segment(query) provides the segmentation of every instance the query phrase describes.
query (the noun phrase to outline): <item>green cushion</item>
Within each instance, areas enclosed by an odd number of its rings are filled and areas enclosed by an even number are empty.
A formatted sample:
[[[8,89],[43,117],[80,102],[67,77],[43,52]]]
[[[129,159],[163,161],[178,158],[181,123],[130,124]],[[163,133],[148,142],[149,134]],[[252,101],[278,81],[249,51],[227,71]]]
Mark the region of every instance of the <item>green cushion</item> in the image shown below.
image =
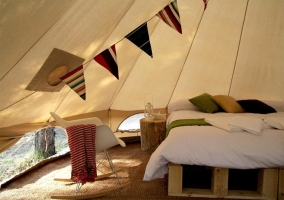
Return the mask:
[[[219,109],[219,107],[217,103],[212,99],[210,94],[206,93],[202,94],[193,98],[189,99],[189,101],[197,107],[203,112],[210,113],[214,113],[218,111]]]

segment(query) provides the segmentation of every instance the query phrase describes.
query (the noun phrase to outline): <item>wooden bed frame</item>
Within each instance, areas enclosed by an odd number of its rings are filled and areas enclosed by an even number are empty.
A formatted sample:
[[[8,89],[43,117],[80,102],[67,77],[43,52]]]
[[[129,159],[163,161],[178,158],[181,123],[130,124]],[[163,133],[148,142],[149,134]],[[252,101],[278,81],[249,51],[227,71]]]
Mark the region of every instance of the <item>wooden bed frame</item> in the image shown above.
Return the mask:
[[[168,189],[168,196],[183,196],[196,197],[219,198],[224,198],[247,199],[253,199],[280,200],[284,200],[284,169],[273,168],[263,169],[258,169],[258,174],[257,191],[237,190],[228,190],[229,169],[225,168],[212,168],[211,181],[211,189],[183,188],[183,166],[179,164],[169,163]]]

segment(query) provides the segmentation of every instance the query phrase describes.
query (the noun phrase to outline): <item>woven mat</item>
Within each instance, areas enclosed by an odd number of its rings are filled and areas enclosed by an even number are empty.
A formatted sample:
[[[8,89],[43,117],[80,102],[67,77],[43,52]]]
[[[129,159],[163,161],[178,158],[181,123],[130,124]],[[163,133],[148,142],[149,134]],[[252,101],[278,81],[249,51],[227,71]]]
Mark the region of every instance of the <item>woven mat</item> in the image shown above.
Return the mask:
[[[167,178],[154,180],[149,182],[144,182],[143,178],[146,166],[151,154],[152,153],[143,151],[142,152],[140,143],[129,143],[125,148],[118,146],[109,149],[109,152],[116,167],[123,170],[118,173],[122,183],[130,183],[130,185],[119,191],[103,197],[97,198],[95,199],[122,199],[126,200],[149,199],[155,200],[164,199],[185,199],[200,200],[205,198],[173,197],[168,196],[167,191]],[[74,184],[53,181],[54,178],[70,178],[70,155],[61,158],[51,163],[49,163],[33,171],[18,178],[1,189],[0,198],[2,200],[35,200],[50,199],[50,196],[55,195],[73,195],[76,185]],[[84,194],[117,186],[116,178],[113,176],[109,178],[91,183],[86,184],[79,190]],[[96,158],[101,160],[104,156],[103,153],[99,153]],[[105,171],[104,167],[102,167],[98,170]]]

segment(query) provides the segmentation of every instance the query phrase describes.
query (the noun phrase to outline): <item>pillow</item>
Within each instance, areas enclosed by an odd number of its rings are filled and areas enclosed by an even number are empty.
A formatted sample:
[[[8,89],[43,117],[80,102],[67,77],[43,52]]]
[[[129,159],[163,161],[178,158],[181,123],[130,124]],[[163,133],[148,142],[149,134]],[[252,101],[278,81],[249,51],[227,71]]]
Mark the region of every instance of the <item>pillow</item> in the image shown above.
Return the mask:
[[[261,100],[262,102],[272,107],[277,111],[275,112],[284,112],[284,101],[272,100]]]
[[[173,111],[182,110],[197,110],[199,109],[188,100],[190,99],[179,99],[181,100],[177,100],[173,102],[168,105],[168,113],[172,113]]]
[[[259,100],[253,99],[250,99],[246,100],[238,100],[237,102],[243,107],[246,112],[253,113],[258,113],[262,114],[275,113],[276,111],[275,109],[270,106]]]
[[[206,93],[205,93],[198,96],[194,97],[188,100],[202,111],[202,112],[211,113],[217,112],[219,110],[219,106],[213,101],[210,94]]]
[[[261,131],[263,127],[263,120],[259,118],[250,117],[244,116],[235,116],[229,123],[229,125],[240,128],[246,131],[256,135],[260,135]]]
[[[269,125],[277,129],[281,129],[279,130],[283,129],[284,131],[284,117],[269,117],[265,119],[264,118],[264,122]]]
[[[237,103],[237,102],[233,97],[226,95],[215,95],[211,97],[222,109],[229,113],[242,113],[246,111]]]

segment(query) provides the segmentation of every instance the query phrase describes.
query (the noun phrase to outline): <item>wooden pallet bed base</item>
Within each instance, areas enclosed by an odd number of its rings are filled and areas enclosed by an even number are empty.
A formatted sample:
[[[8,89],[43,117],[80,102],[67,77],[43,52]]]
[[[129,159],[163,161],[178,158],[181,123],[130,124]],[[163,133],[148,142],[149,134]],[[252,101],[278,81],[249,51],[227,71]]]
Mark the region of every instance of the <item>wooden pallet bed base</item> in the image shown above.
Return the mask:
[[[183,188],[182,182],[183,178],[183,172],[182,165],[179,164],[169,163],[168,189],[168,196],[183,196],[213,198],[218,198],[222,197],[224,198],[247,199],[255,199],[278,200],[284,200],[284,169],[275,169],[277,168],[269,169],[258,169],[258,176],[257,191],[235,190],[228,190],[229,169],[223,168],[212,168],[211,189]]]
[[[279,180],[278,195],[278,199],[280,200],[284,200],[284,169],[282,168],[283,169],[279,169]]]

